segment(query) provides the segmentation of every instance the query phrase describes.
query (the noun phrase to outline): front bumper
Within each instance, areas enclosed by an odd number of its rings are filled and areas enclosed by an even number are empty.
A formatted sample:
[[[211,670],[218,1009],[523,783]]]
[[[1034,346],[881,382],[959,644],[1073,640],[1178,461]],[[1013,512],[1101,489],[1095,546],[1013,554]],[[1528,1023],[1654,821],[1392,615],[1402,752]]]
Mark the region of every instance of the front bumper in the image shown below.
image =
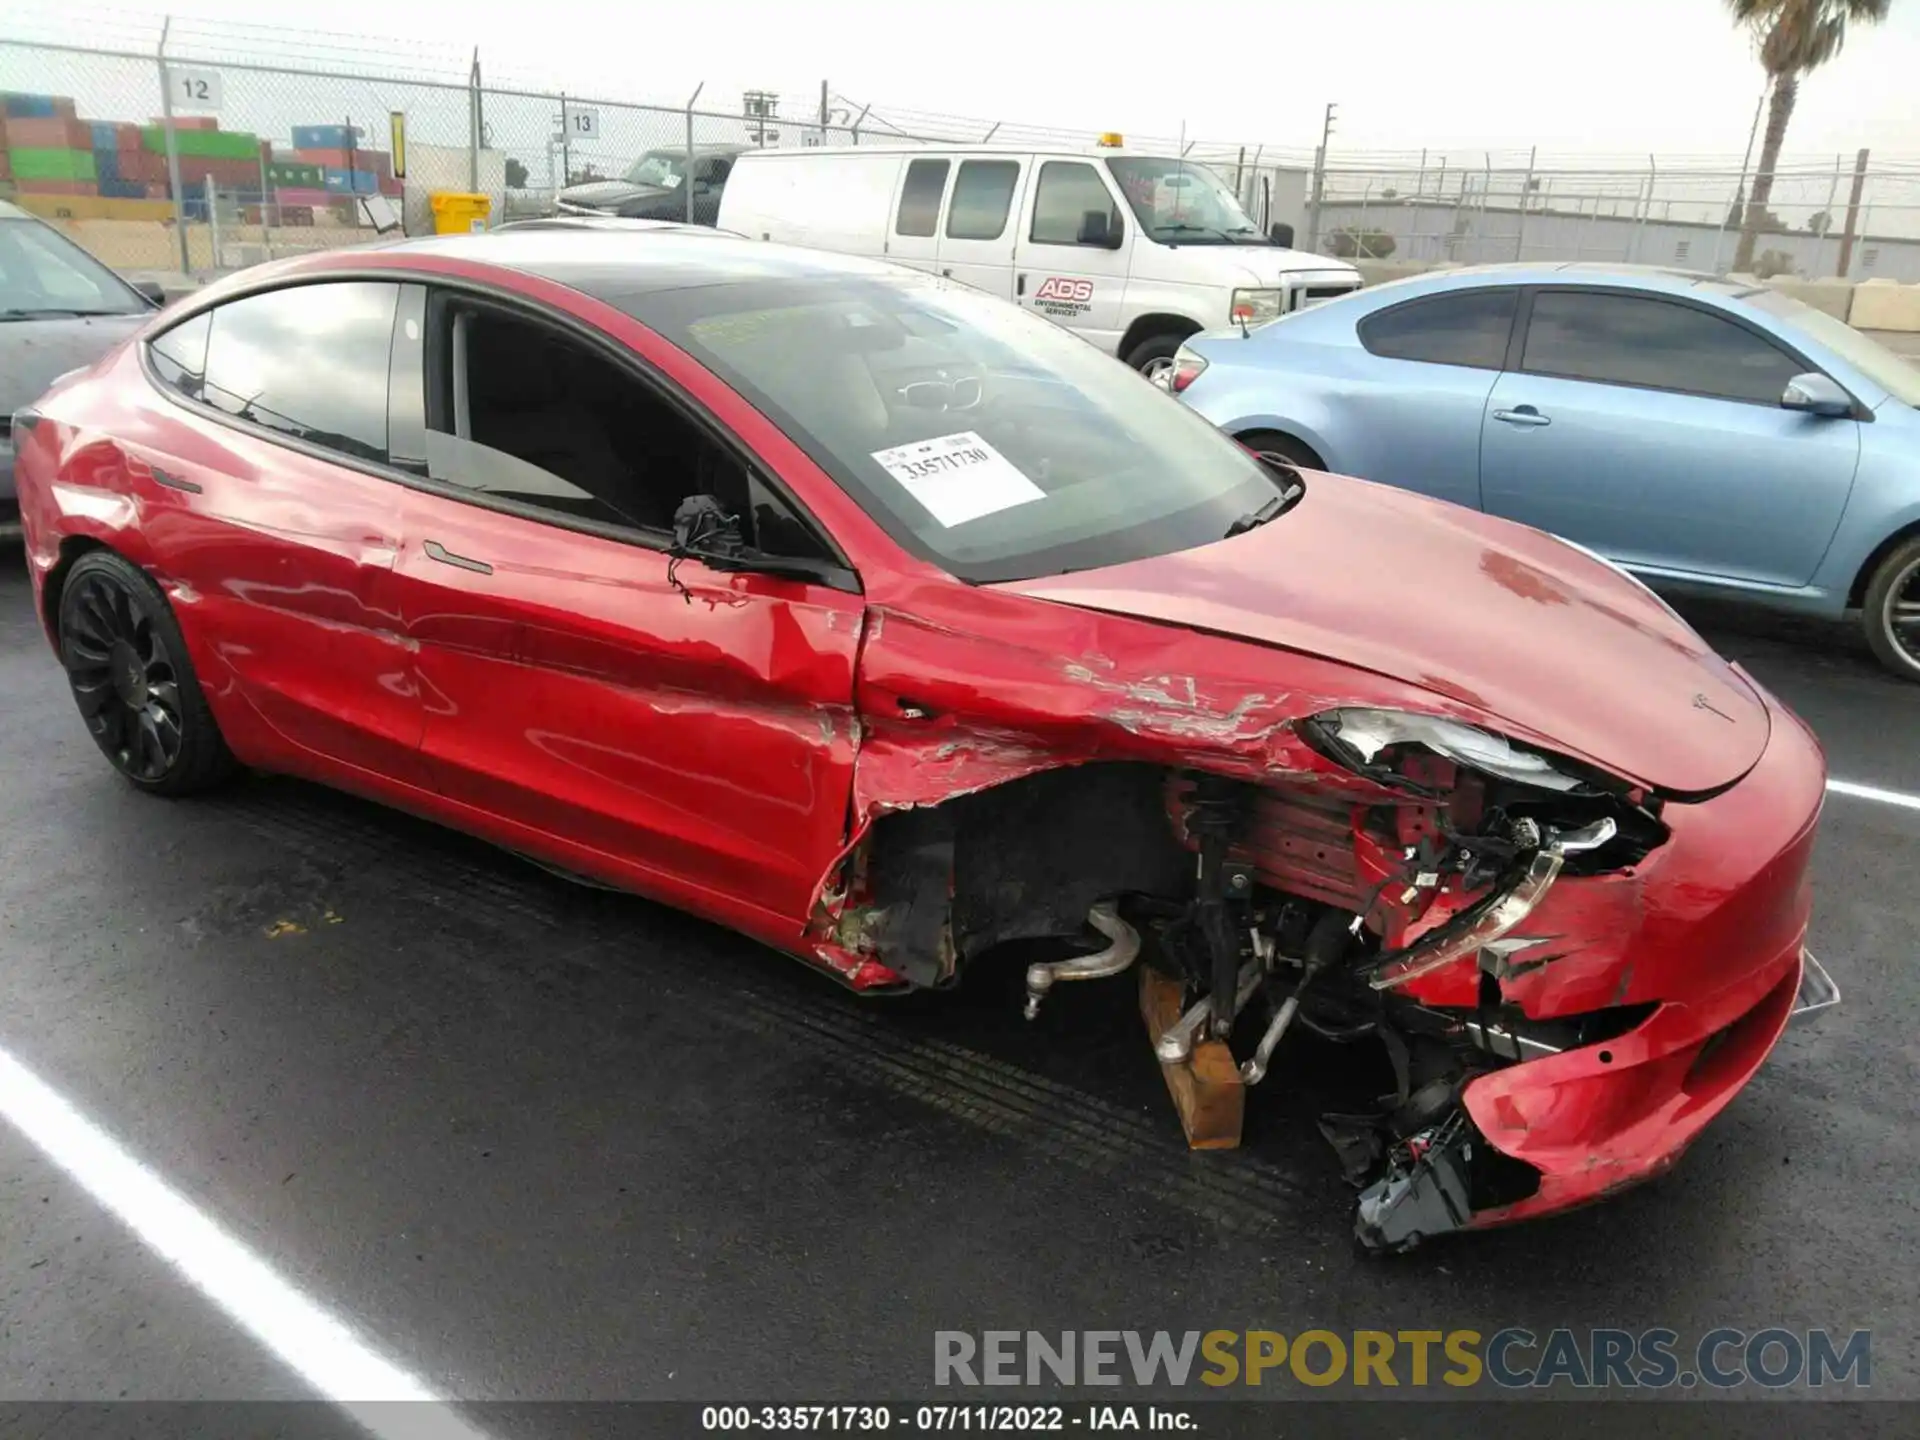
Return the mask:
[[[1745,779],[1709,801],[1665,808],[1671,839],[1632,871],[1564,881],[1526,922],[1551,958],[1502,984],[1503,998],[1536,1019],[1576,1015],[1610,1006],[1654,1005],[1641,1023],[1609,1040],[1485,1073],[1465,1087],[1462,1103],[1478,1134],[1496,1150],[1539,1173],[1538,1188],[1524,1198],[1472,1212],[1472,1228],[1508,1223],[1589,1203],[1666,1171],[1752,1077],[1777,1041],[1806,986],[1808,1005],[1838,998],[1822,968],[1802,962],[1810,907],[1809,866],[1825,783],[1824,758],[1804,723],[1766,696],[1773,726],[1768,749]]]

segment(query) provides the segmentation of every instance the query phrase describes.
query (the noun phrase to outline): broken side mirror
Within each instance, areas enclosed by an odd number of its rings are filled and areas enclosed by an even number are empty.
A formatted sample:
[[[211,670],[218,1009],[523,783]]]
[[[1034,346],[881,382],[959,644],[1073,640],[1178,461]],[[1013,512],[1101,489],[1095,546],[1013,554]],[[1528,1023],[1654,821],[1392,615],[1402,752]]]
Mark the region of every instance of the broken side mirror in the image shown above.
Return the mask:
[[[668,553],[675,559],[697,559],[716,569],[743,569],[746,547],[741,534],[739,517],[731,513],[713,495],[700,493],[687,496],[677,507],[673,522],[673,540]]]

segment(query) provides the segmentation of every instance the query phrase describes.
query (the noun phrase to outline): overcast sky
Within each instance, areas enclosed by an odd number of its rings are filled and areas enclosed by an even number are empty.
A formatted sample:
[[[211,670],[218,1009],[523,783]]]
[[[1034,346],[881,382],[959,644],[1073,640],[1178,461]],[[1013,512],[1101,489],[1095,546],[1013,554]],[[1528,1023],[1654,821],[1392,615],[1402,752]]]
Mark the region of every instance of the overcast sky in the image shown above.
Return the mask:
[[[824,76],[839,94],[888,110],[933,112],[1096,130],[1101,128],[1311,148],[1326,101],[1340,104],[1334,149],[1514,152],[1740,156],[1763,80],[1745,37],[1729,24],[1722,0],[1372,0],[1361,5],[1327,0],[1192,0],[1180,5],[1059,0],[979,0],[926,6],[876,0],[701,0],[697,3],[573,3],[549,8],[384,0],[196,0],[177,6],[90,7],[21,0],[0,34],[120,34],[163,12],[328,32],[379,57],[378,36],[423,42],[442,66],[476,44],[490,73],[551,81],[614,98],[679,100],[705,80],[708,100],[730,107],[747,86],[810,96]],[[1871,146],[1879,157],[1920,157],[1920,0],[1896,0],[1888,25],[1856,31],[1843,56],[1804,85],[1788,149],[1808,158]]]

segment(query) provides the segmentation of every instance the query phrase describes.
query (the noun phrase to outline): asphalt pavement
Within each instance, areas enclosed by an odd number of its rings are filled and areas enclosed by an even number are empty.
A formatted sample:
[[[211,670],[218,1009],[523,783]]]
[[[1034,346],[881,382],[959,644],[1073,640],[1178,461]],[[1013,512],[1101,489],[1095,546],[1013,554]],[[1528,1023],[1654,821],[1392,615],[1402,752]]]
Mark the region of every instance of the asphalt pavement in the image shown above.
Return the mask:
[[[1920,1400],[1920,1129],[1919,809],[1833,796],[1822,823],[1812,944],[1845,993],[1842,1006],[1794,1025],[1756,1081],[1668,1177],[1593,1209],[1510,1231],[1452,1239],[1392,1262],[1359,1258],[1348,1240],[1351,1199],[1313,1122],[1347,1059],[1303,1035],[1254,1097],[1242,1152],[1193,1156],[1184,1147],[1124,982],[1063,987],[1033,1025],[1019,1019],[1020,956],[983,967],[954,995],[862,1002],[751,942],[640,900],[581,888],[466,838],[301,783],[253,778],[214,798],[168,803],[134,793],[88,741],[33,615],[16,551],[0,567],[0,1046],[201,1215],[433,1393],[470,1400],[868,1400],[928,1395],[936,1330],[1436,1329],[1576,1326],[1872,1329],[1873,1395]],[[0,1122],[0,1401],[307,1396],[310,1383],[15,1130]],[[1836,777],[1920,795],[1920,689],[1882,676],[1847,628],[1702,607],[1696,623],[1815,725]]]

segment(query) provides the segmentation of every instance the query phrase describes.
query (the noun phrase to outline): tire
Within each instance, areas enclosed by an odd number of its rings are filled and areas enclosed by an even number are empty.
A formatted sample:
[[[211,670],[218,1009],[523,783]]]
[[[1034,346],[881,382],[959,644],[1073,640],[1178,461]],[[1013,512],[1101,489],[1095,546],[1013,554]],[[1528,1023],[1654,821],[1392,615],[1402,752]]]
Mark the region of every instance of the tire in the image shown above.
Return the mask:
[[[1278,432],[1255,430],[1241,433],[1233,438],[1242,446],[1257,453],[1274,453],[1301,468],[1325,472],[1327,465],[1312,449],[1301,442]]]
[[[1920,682],[1920,535],[1904,541],[1885,556],[1875,570],[1866,589],[1861,622],[1868,642],[1876,657],[1889,671],[1908,680]]]
[[[1179,333],[1164,332],[1149,336],[1134,346],[1125,357],[1125,363],[1151,380],[1160,369],[1170,367],[1175,355],[1187,337]]]
[[[157,795],[182,796],[210,788],[229,778],[238,768],[220,733],[193,672],[179,627],[160,589],[137,567],[112,551],[96,550],[83,555],[68,571],[61,590],[58,619],[59,651],[77,706],[96,744],[120,773],[137,788]]]

